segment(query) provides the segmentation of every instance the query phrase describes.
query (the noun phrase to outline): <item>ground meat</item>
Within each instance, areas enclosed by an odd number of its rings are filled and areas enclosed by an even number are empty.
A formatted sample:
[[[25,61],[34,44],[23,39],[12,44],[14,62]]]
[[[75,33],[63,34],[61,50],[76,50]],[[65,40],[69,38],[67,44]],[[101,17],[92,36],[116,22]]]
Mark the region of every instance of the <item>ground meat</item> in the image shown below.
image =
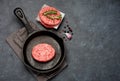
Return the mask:
[[[51,45],[44,43],[40,43],[42,44],[38,44],[33,47],[32,52],[32,57],[36,60],[40,62],[45,62],[49,61],[53,59],[55,55],[55,50]]]
[[[60,24],[61,21],[61,18],[60,19],[51,19],[49,17],[53,17],[53,18],[57,16],[62,16],[60,15],[60,11],[59,11],[53,7],[47,6],[41,9],[39,13],[39,17],[40,18],[43,25],[46,25],[47,27],[50,27],[50,28],[56,26],[56,25]],[[47,11],[53,10],[56,11],[56,14],[51,14],[51,15],[46,16],[44,14]],[[48,16],[50,16],[48,17]]]

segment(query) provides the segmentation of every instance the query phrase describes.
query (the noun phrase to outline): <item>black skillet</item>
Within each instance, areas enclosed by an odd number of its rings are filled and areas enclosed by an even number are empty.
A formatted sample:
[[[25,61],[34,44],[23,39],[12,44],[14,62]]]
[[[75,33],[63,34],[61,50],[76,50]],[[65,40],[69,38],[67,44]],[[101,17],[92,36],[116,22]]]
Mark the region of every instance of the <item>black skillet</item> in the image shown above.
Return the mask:
[[[23,52],[24,62],[25,66],[26,66],[32,70],[39,73],[46,73],[51,72],[55,70],[60,67],[63,62],[65,57],[65,52],[64,54],[65,50],[64,45],[62,38],[59,37],[59,36],[52,32],[43,30],[41,31],[35,31],[30,25],[22,9],[20,8],[16,8],[14,11],[14,13],[20,21],[24,24],[26,29],[28,33],[28,36],[24,44],[23,48]],[[47,43],[51,45],[52,45],[52,46],[55,50],[56,53],[54,58],[51,61],[47,62],[39,62],[33,59],[31,53],[31,51],[33,47],[34,46],[38,44],[40,44],[41,43]]]

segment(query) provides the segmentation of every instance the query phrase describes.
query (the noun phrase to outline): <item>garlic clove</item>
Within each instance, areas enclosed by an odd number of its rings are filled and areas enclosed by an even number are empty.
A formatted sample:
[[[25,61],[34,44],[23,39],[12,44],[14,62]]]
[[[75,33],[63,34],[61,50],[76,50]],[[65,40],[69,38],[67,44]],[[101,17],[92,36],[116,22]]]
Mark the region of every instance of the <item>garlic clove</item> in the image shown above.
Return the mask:
[[[69,33],[65,33],[66,37],[69,39],[73,38],[71,37],[73,36]]]

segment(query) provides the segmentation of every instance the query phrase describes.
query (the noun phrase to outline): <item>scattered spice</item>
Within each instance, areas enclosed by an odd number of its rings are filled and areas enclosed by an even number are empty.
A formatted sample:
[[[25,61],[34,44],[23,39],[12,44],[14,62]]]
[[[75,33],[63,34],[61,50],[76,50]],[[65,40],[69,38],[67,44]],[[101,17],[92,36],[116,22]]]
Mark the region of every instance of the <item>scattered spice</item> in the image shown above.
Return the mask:
[[[62,37],[64,40],[65,41],[71,40],[73,35],[73,31],[71,27],[69,26],[68,21],[64,21],[67,23],[66,26],[65,25],[61,31],[61,34],[65,35]]]
[[[65,37],[62,38],[65,39]]]
[[[65,33],[67,33],[66,29],[64,32]]]
[[[69,31],[66,32],[69,33]]]
[[[69,29],[72,33],[72,30],[69,26]]]
[[[66,28],[66,26],[63,27]]]
[[[69,27],[69,25],[66,26]]]

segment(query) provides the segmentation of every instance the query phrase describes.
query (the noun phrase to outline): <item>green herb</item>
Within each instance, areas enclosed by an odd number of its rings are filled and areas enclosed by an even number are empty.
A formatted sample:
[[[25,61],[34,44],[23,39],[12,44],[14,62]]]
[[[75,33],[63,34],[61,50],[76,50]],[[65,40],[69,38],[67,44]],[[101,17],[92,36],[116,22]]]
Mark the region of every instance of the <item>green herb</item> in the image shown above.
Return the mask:
[[[54,20],[55,19],[61,19],[63,17],[61,15],[57,16],[52,17],[54,16],[50,16],[53,14],[57,14],[57,11],[53,10],[50,10],[45,12],[44,11],[43,15],[50,19]]]
[[[61,19],[62,18],[61,15],[57,16],[53,16],[55,17],[49,15],[45,16],[48,17],[48,18],[53,20],[56,19]]]
[[[44,16],[55,14],[57,14],[57,11],[53,10],[50,10],[43,13]]]
[[[60,14],[59,16],[55,16],[54,19],[61,19],[62,17]]]

